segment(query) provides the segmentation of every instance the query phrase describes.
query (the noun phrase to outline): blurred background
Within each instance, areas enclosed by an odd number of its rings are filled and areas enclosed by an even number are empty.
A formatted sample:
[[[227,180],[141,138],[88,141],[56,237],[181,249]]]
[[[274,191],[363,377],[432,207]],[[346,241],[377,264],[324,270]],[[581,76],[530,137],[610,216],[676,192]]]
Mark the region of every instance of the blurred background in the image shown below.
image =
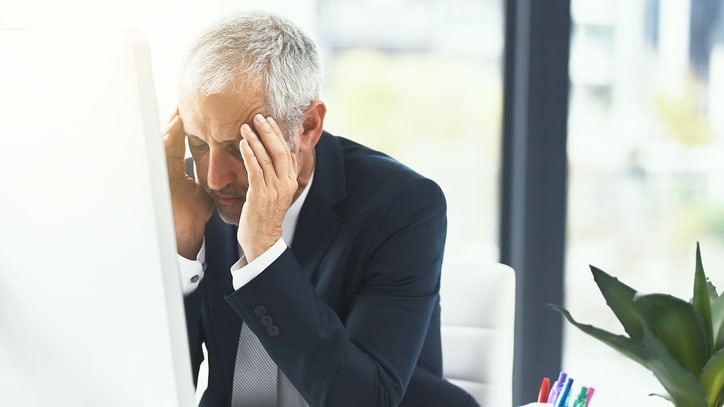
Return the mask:
[[[724,289],[724,61],[724,0],[570,0],[569,81],[566,154],[568,164],[562,301],[578,319],[618,332],[623,332],[599,295],[587,267],[591,263],[643,291],[669,293],[687,299],[692,295],[695,242],[701,242],[705,271]],[[321,45],[325,75],[324,98],[328,104],[327,130],[386,152],[438,182],[446,193],[450,212],[446,256],[475,257],[494,262],[500,260],[501,142],[504,94],[505,6],[504,0],[182,0],[66,1],[0,0],[0,27],[58,27],[135,28],[144,31],[150,40],[159,110],[164,118],[175,109],[177,72],[185,48],[205,25],[236,9],[266,9],[285,15],[304,27]],[[662,391],[652,374],[566,324],[563,329],[561,366],[581,384],[597,387],[595,406],[664,406],[669,404],[647,394]]]

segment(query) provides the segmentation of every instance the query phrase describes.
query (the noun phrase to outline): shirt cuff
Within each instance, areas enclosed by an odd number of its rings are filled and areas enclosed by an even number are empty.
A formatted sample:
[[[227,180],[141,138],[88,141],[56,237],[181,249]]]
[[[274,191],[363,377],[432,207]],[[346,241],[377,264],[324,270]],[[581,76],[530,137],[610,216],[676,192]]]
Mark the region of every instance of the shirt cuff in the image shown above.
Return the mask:
[[[244,255],[231,267],[232,281],[234,289],[238,290],[260,274],[282,255],[287,248],[286,244],[281,237],[277,242],[250,263],[247,263]]]
[[[181,282],[183,294],[185,296],[195,291],[203,278],[206,269],[205,254],[205,242],[204,240],[195,260],[191,260],[179,255],[177,255],[179,274]]]

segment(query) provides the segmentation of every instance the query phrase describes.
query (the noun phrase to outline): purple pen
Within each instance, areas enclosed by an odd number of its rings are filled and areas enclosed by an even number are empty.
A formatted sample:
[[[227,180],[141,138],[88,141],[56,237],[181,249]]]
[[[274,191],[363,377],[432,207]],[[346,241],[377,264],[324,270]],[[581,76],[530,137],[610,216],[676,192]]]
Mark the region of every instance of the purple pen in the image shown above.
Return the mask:
[[[548,399],[549,404],[555,404],[560,393],[565,383],[567,378],[567,374],[563,371],[561,371],[558,378],[553,385],[550,392]]]

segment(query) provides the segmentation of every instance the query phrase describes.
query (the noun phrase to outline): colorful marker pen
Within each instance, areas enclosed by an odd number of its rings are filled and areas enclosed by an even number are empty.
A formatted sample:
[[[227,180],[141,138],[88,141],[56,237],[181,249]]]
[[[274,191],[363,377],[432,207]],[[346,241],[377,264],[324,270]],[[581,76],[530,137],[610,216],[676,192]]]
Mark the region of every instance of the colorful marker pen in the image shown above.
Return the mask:
[[[587,387],[583,386],[580,391],[578,395],[574,401],[571,407],[584,407],[586,406],[587,398]]]
[[[550,388],[550,380],[548,377],[544,377],[541,383],[538,395],[537,402],[541,402],[544,403],[548,401],[548,397]]]
[[[547,402],[551,404],[556,404],[557,398],[561,391],[564,385],[567,378],[567,374],[563,371],[560,371],[558,379],[554,383],[551,389],[550,393],[548,397]]]
[[[568,407],[568,401],[570,397],[571,388],[573,383],[573,379],[569,377],[566,380],[565,385],[556,402],[555,407]]]

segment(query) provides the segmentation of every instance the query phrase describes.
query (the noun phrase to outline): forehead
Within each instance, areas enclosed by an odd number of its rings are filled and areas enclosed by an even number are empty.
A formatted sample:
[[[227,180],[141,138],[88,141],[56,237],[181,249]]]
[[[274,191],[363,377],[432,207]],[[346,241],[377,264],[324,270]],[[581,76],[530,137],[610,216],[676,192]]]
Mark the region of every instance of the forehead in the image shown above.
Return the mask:
[[[265,100],[262,92],[252,87],[244,87],[242,91],[235,90],[206,95],[197,90],[185,89],[181,91],[179,102],[179,111],[186,133],[204,139],[211,138],[226,139],[230,136],[237,137],[242,124],[250,122],[253,116],[258,113],[268,115]]]

